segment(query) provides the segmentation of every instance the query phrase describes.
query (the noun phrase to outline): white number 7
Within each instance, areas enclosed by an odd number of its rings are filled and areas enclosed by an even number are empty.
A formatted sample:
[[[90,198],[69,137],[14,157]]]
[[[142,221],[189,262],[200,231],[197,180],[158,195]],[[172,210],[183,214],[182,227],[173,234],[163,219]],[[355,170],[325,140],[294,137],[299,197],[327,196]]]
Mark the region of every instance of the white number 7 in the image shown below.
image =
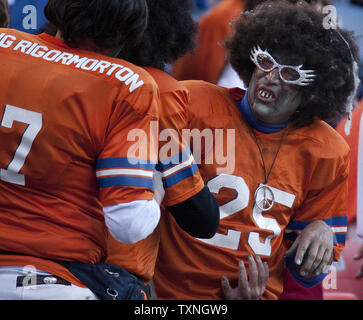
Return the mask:
[[[30,151],[34,140],[42,127],[42,114],[35,112],[23,109],[10,105],[6,105],[1,124],[1,126],[8,128],[12,128],[14,120],[28,125],[22,136],[20,143],[16,150],[13,158],[6,169],[0,168],[0,180],[25,186],[25,177],[23,174],[19,174],[20,169],[23,167],[25,160]]]

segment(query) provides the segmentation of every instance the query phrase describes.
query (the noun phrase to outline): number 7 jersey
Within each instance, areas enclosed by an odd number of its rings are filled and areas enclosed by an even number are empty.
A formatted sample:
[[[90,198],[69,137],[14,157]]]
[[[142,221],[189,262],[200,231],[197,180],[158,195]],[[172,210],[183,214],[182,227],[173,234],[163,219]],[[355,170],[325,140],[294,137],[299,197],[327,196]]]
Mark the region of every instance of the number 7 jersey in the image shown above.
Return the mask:
[[[31,265],[74,282],[69,273],[49,259],[98,263],[106,256],[106,229],[102,207],[139,200],[151,200],[153,196],[152,172],[157,160],[157,150],[152,143],[153,126],[156,122],[155,143],[157,134],[159,94],[156,83],[144,70],[123,60],[112,58],[92,52],[68,47],[60,40],[46,34],[32,35],[9,29],[0,29],[0,151],[0,250],[11,251],[13,255],[0,254],[0,265]],[[138,157],[129,157],[129,152],[135,145],[135,139],[130,139],[128,134],[135,131],[146,137],[138,144],[144,152],[134,153]]]
[[[250,127],[245,120],[237,105],[237,101],[243,98],[244,91],[237,89],[230,90],[200,81],[183,81],[190,93],[190,120],[189,129],[195,129],[202,133],[202,143],[195,143],[196,133],[190,143],[196,161],[196,153],[201,153],[199,168],[204,180],[217,199],[220,206],[221,221],[216,235],[211,239],[195,239],[181,230],[170,215],[164,215],[160,225],[160,234],[161,240],[154,281],[157,294],[160,299],[222,299],[220,280],[224,274],[232,281],[233,286],[237,286],[238,264],[241,259],[248,267],[247,258],[248,254],[258,255],[269,264],[269,278],[263,299],[277,299],[282,291],[283,279],[284,257],[286,249],[304,227],[312,221],[322,219],[330,225],[335,233],[335,243],[334,252],[336,261],[344,246],[346,227],[346,203],[349,148],[339,134],[324,122],[316,120],[309,126],[295,130],[290,126],[279,132],[268,134],[255,132],[267,170],[271,167],[283,135],[285,136],[269,177],[268,186],[273,191],[275,203],[269,211],[262,211],[255,204],[255,191],[265,180],[262,159]]]

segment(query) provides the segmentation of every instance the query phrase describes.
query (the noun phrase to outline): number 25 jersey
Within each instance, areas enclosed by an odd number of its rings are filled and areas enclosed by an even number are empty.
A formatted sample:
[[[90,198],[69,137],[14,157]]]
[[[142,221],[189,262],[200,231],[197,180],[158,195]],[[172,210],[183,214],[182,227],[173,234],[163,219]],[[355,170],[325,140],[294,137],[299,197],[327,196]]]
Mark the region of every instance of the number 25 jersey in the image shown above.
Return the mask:
[[[288,245],[306,225],[313,221],[322,219],[330,225],[335,232],[335,259],[338,259],[345,242],[346,222],[346,202],[349,148],[340,135],[324,122],[317,120],[310,125],[296,130],[291,125],[279,132],[267,134],[255,132],[261,155],[250,127],[247,123],[238,107],[237,101],[243,98],[245,92],[236,88],[230,90],[200,81],[183,81],[183,85],[187,87],[190,93],[190,129],[198,129],[202,134],[204,143],[190,143],[196,162],[201,152],[199,167],[204,181],[215,195],[220,206],[221,221],[217,233],[212,239],[202,240],[191,237],[180,229],[170,215],[164,215],[160,225],[160,235],[161,241],[155,274],[155,288],[160,299],[223,299],[220,282],[221,276],[226,275],[232,282],[233,286],[237,286],[238,266],[239,261],[243,261],[248,268],[247,258],[248,254],[258,255],[269,264],[269,278],[263,299],[277,299],[282,291],[283,281],[284,254]],[[271,170],[267,184],[273,192],[275,203],[269,211],[262,211],[255,204],[255,191],[265,180],[263,160],[267,171]]]

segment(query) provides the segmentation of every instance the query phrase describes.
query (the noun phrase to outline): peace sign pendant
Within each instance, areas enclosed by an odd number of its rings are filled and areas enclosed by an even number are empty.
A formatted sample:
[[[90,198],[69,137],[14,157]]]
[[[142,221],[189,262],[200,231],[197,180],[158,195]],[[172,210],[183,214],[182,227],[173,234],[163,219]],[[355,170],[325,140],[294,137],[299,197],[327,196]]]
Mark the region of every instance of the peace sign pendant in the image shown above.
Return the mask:
[[[275,202],[275,198],[272,189],[268,186],[264,184],[260,184],[258,188],[256,189],[254,197],[256,206],[262,211],[266,211],[270,210],[273,206]]]

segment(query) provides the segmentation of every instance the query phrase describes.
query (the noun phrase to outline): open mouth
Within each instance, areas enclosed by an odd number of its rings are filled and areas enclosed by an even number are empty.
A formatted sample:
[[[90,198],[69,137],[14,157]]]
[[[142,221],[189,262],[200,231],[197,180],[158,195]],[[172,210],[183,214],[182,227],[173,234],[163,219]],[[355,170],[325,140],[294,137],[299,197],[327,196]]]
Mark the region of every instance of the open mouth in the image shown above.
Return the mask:
[[[265,102],[271,102],[275,101],[277,97],[276,96],[274,92],[270,89],[264,86],[259,86],[257,90],[257,95],[259,99]]]

